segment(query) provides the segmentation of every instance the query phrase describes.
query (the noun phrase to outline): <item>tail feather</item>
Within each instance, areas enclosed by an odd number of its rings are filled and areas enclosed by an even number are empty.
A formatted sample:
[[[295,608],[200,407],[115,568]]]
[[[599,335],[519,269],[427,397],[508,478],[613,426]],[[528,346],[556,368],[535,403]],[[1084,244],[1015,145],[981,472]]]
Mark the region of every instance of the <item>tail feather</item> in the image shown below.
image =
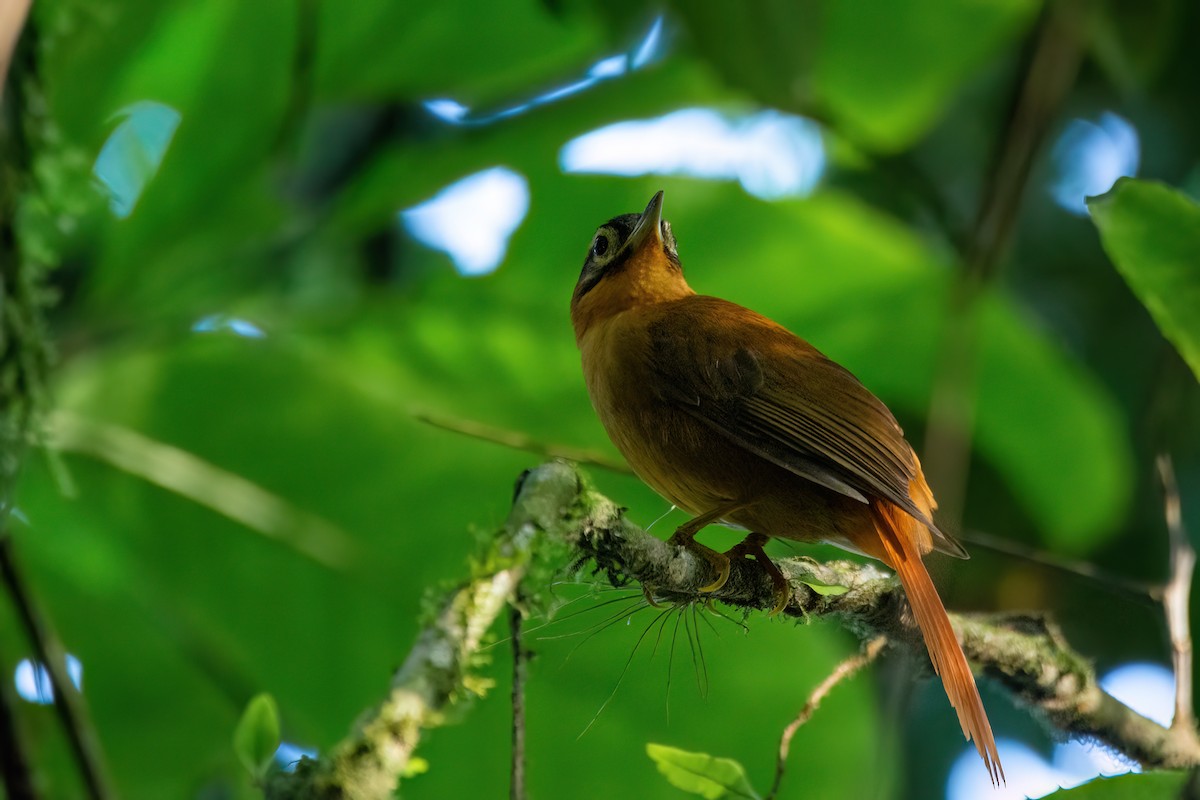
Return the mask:
[[[872,506],[887,563],[897,572],[927,647],[934,669],[940,677],[951,704],[956,710],[964,734],[968,740],[973,740],[995,786],[1005,780],[993,734],[973,676],[938,593],[924,564],[918,544],[918,532],[908,528],[922,524],[887,501],[873,501]]]

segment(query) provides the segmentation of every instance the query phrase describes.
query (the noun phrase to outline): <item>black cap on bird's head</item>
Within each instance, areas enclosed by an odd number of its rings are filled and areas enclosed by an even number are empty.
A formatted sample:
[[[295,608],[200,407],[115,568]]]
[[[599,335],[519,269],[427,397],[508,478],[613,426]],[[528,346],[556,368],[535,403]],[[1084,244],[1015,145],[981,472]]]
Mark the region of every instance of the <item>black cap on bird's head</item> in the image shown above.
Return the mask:
[[[668,222],[662,219],[664,193],[660,190],[652,197],[642,214],[631,213],[614,217],[598,228],[592,240],[572,300],[577,301],[603,279],[619,273],[636,254],[661,252],[677,271],[681,269],[676,247],[676,242]]]

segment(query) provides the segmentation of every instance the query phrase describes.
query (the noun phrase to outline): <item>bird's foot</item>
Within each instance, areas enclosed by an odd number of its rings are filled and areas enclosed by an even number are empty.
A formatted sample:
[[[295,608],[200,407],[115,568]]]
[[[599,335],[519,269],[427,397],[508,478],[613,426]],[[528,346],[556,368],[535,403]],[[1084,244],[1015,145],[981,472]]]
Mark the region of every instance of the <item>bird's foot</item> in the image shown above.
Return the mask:
[[[777,565],[770,560],[763,549],[763,545],[767,542],[769,537],[756,533],[751,533],[741,542],[726,552],[725,556],[729,559],[753,557],[755,561],[767,574],[772,581],[774,601],[772,608],[769,612],[769,616],[775,616],[784,610],[791,600],[792,594],[789,582]]]
[[[707,561],[717,573],[717,578],[708,584],[697,589],[702,593],[709,593],[717,591],[723,587],[729,578],[730,570],[730,561],[727,556],[704,545],[694,540],[694,532],[682,527],[668,540],[668,544],[687,549],[695,555]]]

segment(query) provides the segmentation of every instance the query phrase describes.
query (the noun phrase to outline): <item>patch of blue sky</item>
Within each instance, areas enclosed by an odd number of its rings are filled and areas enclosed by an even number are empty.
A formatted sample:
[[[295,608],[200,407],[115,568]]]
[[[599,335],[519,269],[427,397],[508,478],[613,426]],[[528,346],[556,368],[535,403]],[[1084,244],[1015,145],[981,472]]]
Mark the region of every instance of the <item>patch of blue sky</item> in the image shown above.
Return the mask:
[[[120,121],[101,148],[93,167],[93,173],[108,191],[110,209],[117,218],[126,218],[132,213],[145,188],[157,173],[181,120],[181,114],[171,106],[152,101],[141,101],[125,107],[113,116]]]
[[[504,259],[509,239],[523,220],[528,210],[530,197],[527,179],[510,169],[497,166],[468,176],[444,188],[430,199],[399,213],[400,222],[416,240],[433,249],[448,253],[460,275],[479,276],[493,272]]]
[[[305,748],[285,740],[280,743],[274,755],[274,759],[281,769],[286,772],[294,771],[298,762],[304,757],[315,759],[318,754],[316,749],[310,748]]]
[[[748,193],[767,200],[811,194],[825,171],[826,157],[820,128],[811,120],[773,110],[733,116],[703,107],[678,110],[654,119],[617,122],[578,137],[565,144],[560,153],[560,165],[565,172],[629,175],[680,175],[711,179],[737,180]]]
[[[48,705],[54,703],[54,692],[49,673],[44,664],[30,659],[24,659],[18,663],[14,673],[14,684],[18,696],[27,702],[43,705]],[[66,670],[69,679],[77,690],[82,690],[82,664],[76,656],[68,653],[65,659]]]
[[[653,20],[648,28],[628,52],[603,57],[588,68],[582,77],[553,88],[524,101],[494,111],[477,113],[454,98],[430,98],[422,104],[427,112],[446,123],[454,125],[487,125],[516,116],[585,91],[605,81],[613,80],[643,68],[661,58],[665,51],[664,18],[661,14]]]
[[[1140,139],[1134,126],[1123,118],[1111,112],[1103,112],[1096,122],[1083,119],[1072,119],[1066,126],[1053,147],[1051,154],[1054,175],[1048,188],[1058,205],[1073,214],[1081,216],[1088,214],[1085,199],[1108,191],[1119,177],[1136,175],[1140,164]]]
[[[250,321],[224,314],[211,314],[203,317],[192,325],[191,330],[195,333],[229,333],[244,338],[258,339],[265,338],[266,334],[262,328]]]
[[[1141,771],[1136,762],[1098,743],[1071,741],[1056,744],[1049,761],[1025,744],[1009,738],[997,738],[997,745],[1008,783],[994,789],[973,745],[966,747],[951,767],[946,790],[946,800],[973,800],[984,797],[994,800],[1020,800],[1043,797],[1060,789],[1074,787],[1096,778]],[[1163,665],[1147,663],[1130,663],[1112,670],[1099,681],[1103,689],[1139,713],[1165,726],[1170,724],[1174,707],[1174,677]]]

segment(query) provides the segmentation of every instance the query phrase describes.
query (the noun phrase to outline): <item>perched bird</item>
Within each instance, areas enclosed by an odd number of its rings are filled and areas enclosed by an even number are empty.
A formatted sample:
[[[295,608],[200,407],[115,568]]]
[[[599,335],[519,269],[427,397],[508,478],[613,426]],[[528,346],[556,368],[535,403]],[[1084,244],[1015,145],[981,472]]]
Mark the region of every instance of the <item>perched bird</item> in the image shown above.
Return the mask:
[[[880,560],[897,572],[935,667],[967,738],[973,740],[994,783],[1004,779],[994,740],[972,673],[922,558],[933,548],[963,558],[966,551],[936,527],[931,517],[936,504],[916,456],[890,411],[849,372],[774,321],[723,299],[697,295],[685,281],[670,224],[662,219],[663,192],[653,196],[643,213],[617,216],[596,230],[571,301],[571,316],[590,398],[608,434],[638,476],[669,501],[692,516],[669,540],[710,561],[719,577],[702,591],[717,591],[728,579],[730,559],[751,556],[768,572],[776,588],[778,613],[791,598],[787,580],[761,549],[769,537],[811,542],[826,541]],[[719,521],[751,531],[744,541],[723,555],[695,541],[695,534],[705,526]]]

